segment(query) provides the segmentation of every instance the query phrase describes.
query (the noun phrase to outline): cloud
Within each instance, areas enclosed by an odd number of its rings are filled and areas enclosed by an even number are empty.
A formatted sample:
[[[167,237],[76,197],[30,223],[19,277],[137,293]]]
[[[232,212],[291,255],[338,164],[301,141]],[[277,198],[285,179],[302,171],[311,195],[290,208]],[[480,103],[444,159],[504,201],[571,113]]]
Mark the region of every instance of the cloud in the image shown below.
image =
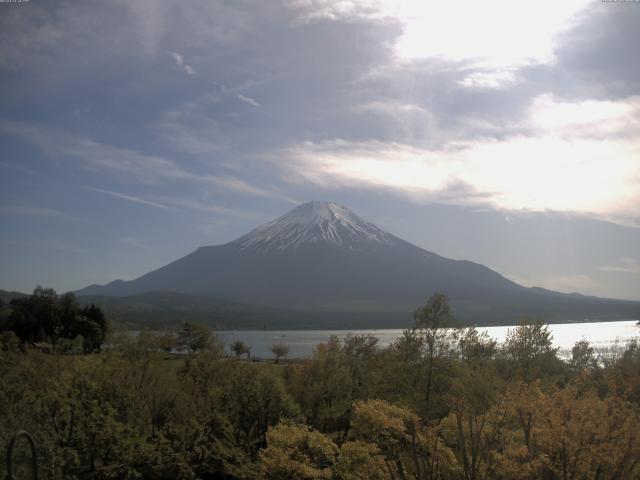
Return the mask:
[[[189,199],[164,197],[163,201],[181,208],[207,213],[219,214],[224,216],[245,219],[249,219],[262,218],[249,210],[242,210],[226,207],[208,202],[197,200]]]
[[[188,75],[192,75],[192,76],[196,74],[196,71],[189,65],[184,62],[184,59],[182,55],[176,52],[170,52],[171,55],[175,62],[177,66],[181,67]]]
[[[566,137],[611,138],[611,135],[640,137],[640,95],[631,96],[618,101],[596,100],[586,100],[574,102],[557,100],[553,94],[541,94],[533,100],[530,110],[531,119],[535,128]]]
[[[50,217],[55,218],[74,219],[76,218],[64,212],[55,209],[44,207],[22,206],[0,206],[0,214],[23,216]]]
[[[2,167],[11,170],[32,175],[36,174],[36,172],[22,166],[0,161],[0,167]]]
[[[599,283],[588,275],[584,274],[579,274],[575,275],[558,276],[547,278],[544,282],[544,286],[550,289],[568,292],[569,293],[592,290],[600,287]]]
[[[237,97],[240,100],[252,106],[256,107],[260,107],[262,105],[252,98],[245,96],[241,94],[238,94]]]
[[[150,247],[145,243],[141,240],[135,237],[131,237],[127,236],[128,237],[123,237],[119,240],[123,243],[130,246],[140,249],[148,250]]]
[[[351,142],[339,141],[297,144],[282,154],[288,159],[290,174],[319,185],[365,186],[389,188],[427,199],[437,199],[454,185],[462,184],[490,197],[494,206],[505,209],[553,210],[629,214],[629,209],[640,202],[640,184],[632,181],[639,169],[637,146],[628,142],[605,143],[595,140],[567,140],[551,136],[536,138],[519,137],[505,141],[483,141],[459,142],[441,150],[422,149],[403,144],[383,142]],[[465,203],[470,198],[458,198],[458,202]]]
[[[47,155],[55,154],[76,159],[85,167],[100,171],[112,172],[118,179],[129,182],[134,180],[143,184],[152,184],[162,182],[185,182],[206,187],[216,187],[241,194],[281,199],[291,203],[296,201],[273,186],[259,187],[246,180],[230,175],[191,171],[172,160],[160,156],[144,154],[133,150],[100,143],[88,138],[59,133],[38,125],[0,120],[0,132],[18,137],[37,146]]]
[[[192,175],[174,162],[159,156],[143,154],[131,149],[104,144],[82,136],[58,132],[50,128],[35,124],[8,121],[0,119],[0,132],[19,138],[28,143],[35,145],[45,154],[51,156],[59,156],[76,159],[86,168],[104,171],[109,171],[123,178],[134,178],[146,183],[152,182],[160,178],[189,179]]]
[[[619,262],[609,265],[605,265],[598,268],[600,271],[614,273],[640,274],[640,262],[636,259],[628,257],[624,257]]]
[[[501,69],[493,71],[477,71],[470,74],[458,82],[458,84],[467,88],[484,89],[501,89],[513,85],[518,81],[518,77],[514,69]]]
[[[357,113],[381,113],[386,115],[395,116],[411,114],[430,116],[430,112],[418,104],[401,102],[390,99],[384,100],[375,100],[357,105],[352,109]]]
[[[532,279],[521,276],[508,274],[506,276],[517,283],[529,287],[539,287],[567,293],[584,292],[595,292],[602,287],[599,283],[590,276],[585,274],[565,275],[561,275]]]
[[[122,253],[111,252],[102,248],[98,248],[94,250],[89,249],[75,248],[70,247],[68,244],[60,245],[52,243],[52,239],[47,239],[44,241],[16,241],[0,239],[0,244],[21,248],[37,250],[50,250],[68,253],[94,255],[102,255],[112,257],[125,257]]]
[[[176,208],[152,201],[141,198],[137,196],[129,195],[107,190],[91,187],[85,187],[86,189],[104,194],[131,202],[165,210],[181,211]]]
[[[190,210],[207,213],[213,213],[230,217],[246,219],[256,219],[256,215],[248,211],[229,208],[214,204],[197,200],[171,197],[161,197],[162,202],[148,200],[138,196],[130,195],[103,189],[90,187],[85,187],[86,189],[104,194],[127,201],[144,205],[165,210],[170,210],[178,212],[183,212],[186,210]]]
[[[515,67],[539,63],[550,63],[554,61],[555,36],[572,25],[577,15],[589,4],[591,0],[567,0],[560,4],[553,0],[543,0],[533,3],[515,3],[508,0],[486,0],[482,2],[466,1],[450,3],[419,0],[390,1],[382,0],[368,0],[361,2],[337,0],[294,0],[289,3],[304,21],[325,20],[359,20],[394,22],[401,26],[401,33],[395,40],[394,49],[398,58],[403,61],[414,61],[427,58],[444,58],[456,61],[471,61],[478,65],[495,68]]]
[[[453,139],[434,147],[373,140],[358,142],[341,139],[298,143],[281,152],[288,163],[289,172],[297,178],[324,186],[339,184],[343,186],[361,185],[396,190],[422,199],[451,201],[462,203],[488,202],[501,209],[553,210],[631,216],[635,205],[640,204],[640,98],[633,97],[617,101],[559,101],[546,93],[533,99],[527,116],[516,127],[522,132],[502,138]],[[464,186],[463,191],[474,195],[455,195],[456,186]]]

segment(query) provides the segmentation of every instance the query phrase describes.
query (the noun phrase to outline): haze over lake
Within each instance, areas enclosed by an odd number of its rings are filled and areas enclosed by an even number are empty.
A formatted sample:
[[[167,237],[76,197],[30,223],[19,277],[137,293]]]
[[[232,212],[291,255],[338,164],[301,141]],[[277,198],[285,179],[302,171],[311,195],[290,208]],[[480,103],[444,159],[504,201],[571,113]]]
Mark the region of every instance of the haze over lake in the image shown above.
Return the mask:
[[[267,331],[220,331],[219,335],[225,344],[225,351],[229,351],[229,345],[236,340],[241,340],[251,347],[251,355],[260,358],[269,358],[273,356],[269,349],[273,344],[284,343],[290,346],[289,358],[302,358],[310,356],[314,348],[318,343],[325,342],[334,334],[343,340],[349,333],[359,335],[372,334],[379,338],[379,346],[385,347],[392,343],[395,339],[402,335],[403,329],[380,329],[376,330],[289,330]],[[548,326],[553,336],[554,344],[559,347],[561,352],[570,350],[576,342],[584,339],[588,341],[595,347],[605,347],[613,345],[617,342],[623,344],[635,337],[640,336],[640,326],[636,325],[636,319],[627,321],[571,323],[552,324]],[[515,326],[496,326],[494,327],[478,327],[479,332],[486,332],[500,343],[504,341],[509,330]]]

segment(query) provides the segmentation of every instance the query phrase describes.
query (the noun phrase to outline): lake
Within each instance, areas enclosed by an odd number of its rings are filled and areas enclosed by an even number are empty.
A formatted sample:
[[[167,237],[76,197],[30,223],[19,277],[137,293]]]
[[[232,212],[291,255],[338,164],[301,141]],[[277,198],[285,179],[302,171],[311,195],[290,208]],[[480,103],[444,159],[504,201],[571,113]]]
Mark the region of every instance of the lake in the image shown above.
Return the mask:
[[[290,348],[289,358],[302,358],[310,356],[314,347],[319,343],[327,341],[331,335],[336,335],[341,338],[345,338],[349,333],[362,335],[371,334],[379,338],[379,346],[386,347],[402,334],[403,329],[379,329],[377,330],[291,330],[269,331],[222,331],[218,332],[225,345],[225,351],[229,352],[229,345],[236,340],[240,340],[251,347],[251,355],[260,358],[270,358],[274,356],[268,348],[275,343],[286,343]],[[576,342],[583,339],[587,340],[595,347],[605,347],[613,345],[617,342],[624,343],[635,337],[640,336],[640,326],[636,325],[636,319],[627,321],[551,324],[548,329],[552,332],[554,344],[559,347],[562,353],[566,354]],[[497,326],[495,327],[478,327],[479,332],[485,331],[493,338],[500,342],[505,340],[508,330],[514,326]]]

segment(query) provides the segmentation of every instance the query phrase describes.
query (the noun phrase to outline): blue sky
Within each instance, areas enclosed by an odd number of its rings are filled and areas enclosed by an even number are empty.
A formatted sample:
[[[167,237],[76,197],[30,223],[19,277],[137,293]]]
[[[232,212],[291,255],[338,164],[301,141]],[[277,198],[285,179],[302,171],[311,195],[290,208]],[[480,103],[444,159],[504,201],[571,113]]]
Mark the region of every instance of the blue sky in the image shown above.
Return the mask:
[[[436,253],[479,261],[524,284],[640,300],[640,65],[636,59],[640,35],[640,4],[578,0],[529,2],[341,1],[321,0],[164,2],[147,0],[102,2],[33,1],[0,4],[0,289],[30,290],[40,283],[65,291],[118,278],[131,279],[204,245],[223,243],[309,199],[338,201],[385,229]]]

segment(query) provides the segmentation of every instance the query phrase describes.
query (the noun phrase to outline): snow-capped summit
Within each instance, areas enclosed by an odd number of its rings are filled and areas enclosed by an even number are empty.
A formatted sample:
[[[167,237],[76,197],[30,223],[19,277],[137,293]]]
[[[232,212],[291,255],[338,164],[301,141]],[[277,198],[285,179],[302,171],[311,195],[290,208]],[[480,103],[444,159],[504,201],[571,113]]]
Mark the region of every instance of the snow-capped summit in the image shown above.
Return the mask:
[[[344,206],[331,202],[312,201],[300,205],[284,215],[266,224],[255,229],[234,242],[240,245],[241,250],[250,249],[256,249],[261,251],[276,250],[285,250],[297,248],[304,244],[320,242],[333,244],[352,250],[358,250],[374,244],[383,244],[390,243],[393,237],[372,224],[367,222]]]

